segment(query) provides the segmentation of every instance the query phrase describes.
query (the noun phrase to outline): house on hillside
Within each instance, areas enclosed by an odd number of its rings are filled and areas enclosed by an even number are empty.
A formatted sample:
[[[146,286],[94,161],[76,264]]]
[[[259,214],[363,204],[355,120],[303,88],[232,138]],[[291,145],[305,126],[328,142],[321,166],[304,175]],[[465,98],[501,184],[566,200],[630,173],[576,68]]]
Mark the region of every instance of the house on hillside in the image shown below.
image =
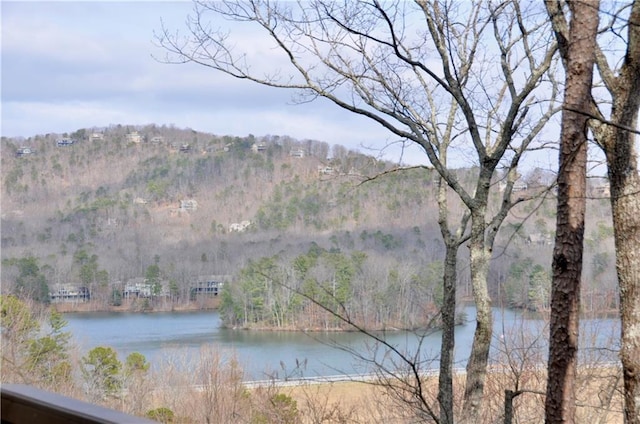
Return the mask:
[[[513,183],[512,192],[516,192],[525,191],[529,189],[529,187],[527,183],[523,181],[518,180]],[[500,193],[503,193],[507,186],[507,182],[503,180],[498,183],[498,189]]]
[[[69,138],[61,138],[56,141],[56,143],[58,147],[69,146],[74,144],[74,140],[73,140]]]
[[[127,134],[126,137],[127,141],[130,142],[135,143],[137,144],[142,142],[142,137],[137,131],[133,131],[133,132]]]
[[[305,153],[303,149],[293,149],[290,151],[290,155],[291,157],[302,158],[305,156]]]
[[[318,168],[318,173],[320,176],[325,175],[332,175],[334,174],[334,170],[333,168],[329,166],[325,166],[319,165]]]
[[[69,284],[55,284],[49,294],[50,300],[53,303],[72,303],[85,302],[90,300],[90,292],[87,287],[71,285]]]
[[[35,151],[28,147],[21,147],[16,150],[16,155],[17,157],[21,157],[35,153]]]
[[[160,284],[160,287],[154,288],[154,285],[145,278],[140,277],[129,280],[125,285],[123,292],[123,297],[128,299],[131,298],[149,298],[153,296],[166,297],[170,294],[167,289],[168,284]],[[159,292],[154,293],[154,289],[158,290]]]
[[[190,295],[192,299],[199,295],[213,296],[214,297],[220,294],[224,284],[230,280],[230,276],[222,275],[211,275],[207,276],[198,276],[196,283],[191,286],[190,291]]]
[[[149,283],[147,283],[145,278],[136,278],[128,281],[125,285],[123,292],[123,298],[147,298],[151,297],[152,291],[152,285]]]
[[[197,210],[198,206],[198,202],[194,199],[186,199],[180,201],[179,211],[185,211],[185,212],[189,211],[193,211]]]
[[[251,222],[247,220],[245,220],[238,223],[232,223],[229,227],[229,232],[244,232],[251,226]]]
[[[251,149],[254,153],[263,152],[267,150],[267,147],[265,143],[254,143],[251,148]]]
[[[513,186],[512,190],[513,192],[517,192],[524,191],[528,189],[528,184],[522,181],[516,181]]]
[[[164,137],[160,136],[155,136],[151,138],[150,142],[153,144],[160,144],[164,142]]]
[[[103,141],[104,139],[104,133],[96,132],[95,132],[91,134],[89,138],[91,142],[98,141]]]

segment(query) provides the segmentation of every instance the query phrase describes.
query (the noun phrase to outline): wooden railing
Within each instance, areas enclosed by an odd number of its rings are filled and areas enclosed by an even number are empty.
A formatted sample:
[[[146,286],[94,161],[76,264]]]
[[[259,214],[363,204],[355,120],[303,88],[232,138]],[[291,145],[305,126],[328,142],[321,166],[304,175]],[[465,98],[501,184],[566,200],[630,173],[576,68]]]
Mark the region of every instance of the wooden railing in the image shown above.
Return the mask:
[[[0,387],[1,397],[1,424],[29,424],[33,423],[60,424],[104,424],[108,423],[135,424],[148,424],[156,422],[148,419],[137,417],[96,405],[42,390],[27,385],[13,384],[4,384]]]

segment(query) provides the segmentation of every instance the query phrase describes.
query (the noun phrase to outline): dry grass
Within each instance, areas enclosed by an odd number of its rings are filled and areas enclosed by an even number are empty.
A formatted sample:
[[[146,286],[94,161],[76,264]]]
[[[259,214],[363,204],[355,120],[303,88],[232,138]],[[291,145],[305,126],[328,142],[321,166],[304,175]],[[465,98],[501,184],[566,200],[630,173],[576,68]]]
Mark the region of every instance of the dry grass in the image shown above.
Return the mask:
[[[168,361],[161,370],[136,381],[128,381],[126,387],[128,391],[126,396],[104,400],[104,405],[142,416],[149,410],[162,407],[169,408],[175,415],[174,423],[295,423],[306,424],[335,423],[394,423],[429,422],[422,416],[417,416],[407,400],[391,392],[388,385],[353,381],[318,383],[307,382],[291,386],[283,386],[273,383],[262,387],[247,389],[243,382],[243,373],[234,357],[224,355],[213,348],[203,348],[199,355],[190,358],[178,357]],[[483,420],[479,424],[503,423],[505,390],[519,390],[523,392],[514,399],[514,423],[544,423],[544,395],[547,373],[539,368],[531,367],[518,370],[492,369],[487,377],[485,389],[486,396]],[[610,366],[581,367],[579,374],[577,422],[593,424],[623,424],[620,369]],[[436,405],[437,377],[424,378],[425,396],[431,405]],[[464,385],[464,375],[460,374],[454,378],[455,405],[460,406]],[[66,395],[83,398],[78,386],[70,387]]]
[[[281,388],[282,391],[297,401],[303,416],[309,415],[307,408],[329,406],[340,409],[352,419],[348,421],[317,421],[305,420],[301,422],[347,422],[360,423],[383,422],[415,422],[403,410],[396,408],[385,387],[359,382],[334,382]],[[621,386],[621,376],[619,370],[611,367],[587,367],[580,370],[577,406],[577,422],[596,424],[623,424]],[[514,423],[544,423],[544,394],[546,373],[538,371],[530,371],[520,376],[520,388],[524,392],[514,399]],[[484,423],[499,423],[504,421],[504,397],[505,389],[514,390],[512,374],[494,371],[487,377]],[[455,382],[455,393],[462,393],[464,377],[459,375]],[[428,380],[435,394],[437,378]],[[321,400],[317,405],[308,405],[309,398]]]
[[[303,383],[298,385],[281,387],[276,384],[246,390],[237,375],[221,372],[216,358],[205,371],[211,376],[208,386],[194,390],[192,377],[179,372],[165,374],[165,382],[171,388],[155,393],[149,403],[154,407],[166,406],[173,410],[179,419],[173,422],[188,423],[206,422],[285,423],[317,424],[322,423],[390,423],[425,422],[424,418],[417,418],[409,406],[390,394],[386,386],[354,381],[319,383]],[[596,424],[623,424],[620,374],[618,369],[603,367],[581,369],[579,380],[577,422]],[[514,423],[544,423],[544,398],[545,372],[529,371],[519,375],[519,389],[523,393],[514,399]],[[481,424],[500,423],[504,421],[504,389],[515,390],[513,374],[493,370],[487,378],[484,418]],[[290,404],[273,402],[277,394],[284,395],[295,401],[298,413],[293,420],[286,412]],[[430,378],[424,381],[433,401],[437,390],[437,378]],[[457,397],[463,392],[464,376],[459,374],[454,381]],[[456,398],[456,405],[460,405],[460,399]]]

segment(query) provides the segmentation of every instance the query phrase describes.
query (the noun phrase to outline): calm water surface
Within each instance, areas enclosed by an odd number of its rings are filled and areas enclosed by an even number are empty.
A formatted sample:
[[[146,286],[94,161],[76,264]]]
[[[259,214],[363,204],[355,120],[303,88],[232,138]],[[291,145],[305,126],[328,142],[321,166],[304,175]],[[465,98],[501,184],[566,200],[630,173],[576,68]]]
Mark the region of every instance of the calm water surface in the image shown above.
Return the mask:
[[[65,314],[68,326],[83,354],[97,346],[110,346],[117,351],[121,360],[133,352],[141,352],[155,368],[170,357],[197,357],[203,347],[211,347],[228,356],[236,355],[244,368],[247,380],[263,379],[276,373],[280,379],[293,372],[297,363],[307,363],[302,372],[303,376],[329,376],[347,374],[366,374],[371,372],[362,361],[356,360],[352,354],[334,346],[338,344],[370,357],[374,353],[381,358],[385,351],[376,348],[370,339],[358,333],[329,333],[267,332],[221,329],[218,312],[201,312],[131,313],[95,313]],[[520,345],[534,345],[542,357],[546,356],[546,345],[542,336],[548,332],[543,321],[535,319],[524,319],[519,312],[495,309],[494,316],[496,336],[492,356],[497,359],[506,339],[515,349]],[[583,320],[585,344],[616,349],[618,329],[616,320]],[[457,366],[464,367],[464,361],[470,350],[475,325],[473,321],[456,328],[456,355]],[[420,338],[412,332],[388,332],[382,335],[399,350],[414,353],[418,347]],[[422,358],[428,362],[438,354],[440,342],[440,333],[436,332],[424,337],[420,350]],[[465,312],[471,320],[475,315],[474,308],[467,308]],[[600,354],[603,349],[590,349],[591,354]],[[438,367],[437,361],[433,361],[429,366]]]

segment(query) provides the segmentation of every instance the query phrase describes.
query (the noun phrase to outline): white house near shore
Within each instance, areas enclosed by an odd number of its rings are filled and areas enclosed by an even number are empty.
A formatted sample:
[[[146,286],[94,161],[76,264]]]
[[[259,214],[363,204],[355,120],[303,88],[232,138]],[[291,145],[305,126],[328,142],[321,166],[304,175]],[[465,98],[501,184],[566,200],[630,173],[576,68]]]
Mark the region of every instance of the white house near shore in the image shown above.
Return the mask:
[[[229,231],[232,232],[243,232],[247,230],[251,225],[251,221],[245,220],[238,223],[232,223],[229,227]]]

